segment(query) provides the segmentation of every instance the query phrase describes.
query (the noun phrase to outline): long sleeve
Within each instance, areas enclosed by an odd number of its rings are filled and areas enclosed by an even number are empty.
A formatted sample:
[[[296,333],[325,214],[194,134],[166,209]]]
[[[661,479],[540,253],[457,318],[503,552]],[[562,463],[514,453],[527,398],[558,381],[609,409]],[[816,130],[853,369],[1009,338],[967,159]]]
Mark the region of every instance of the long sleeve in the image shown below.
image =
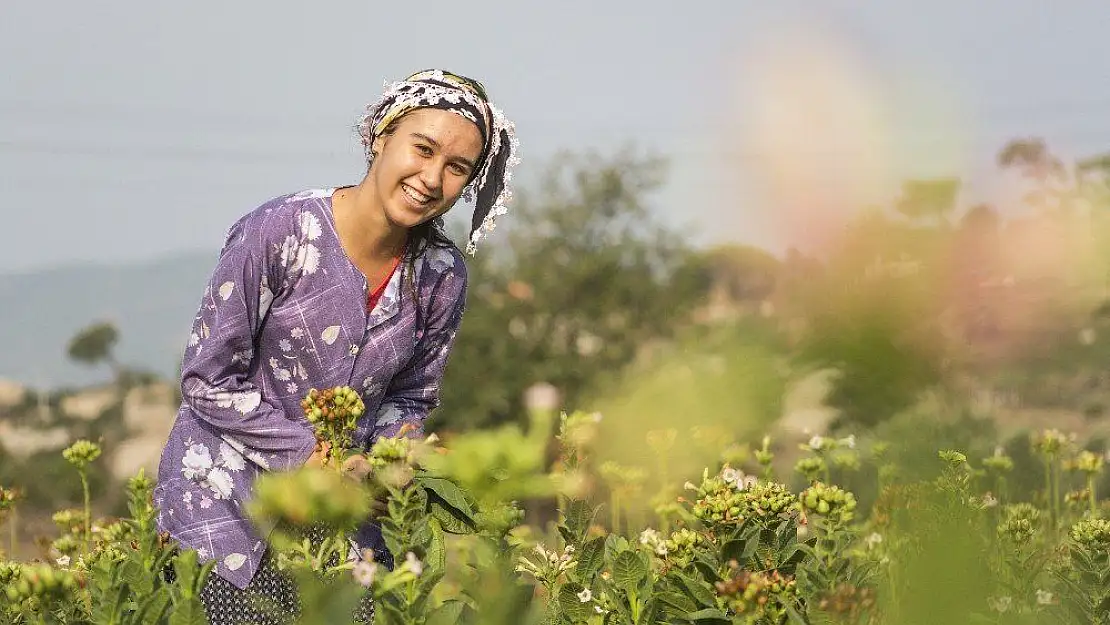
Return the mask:
[[[379,437],[394,437],[403,425],[408,424],[415,427],[409,436],[422,436],[424,420],[439,403],[439,389],[464,311],[467,288],[467,273],[460,255],[454,254],[447,268],[435,278],[435,283],[418,305],[428,312],[424,323],[424,330],[411,359],[392,379],[376,414],[376,423],[368,443]]]
[[[258,334],[271,304],[284,284],[289,251],[296,246],[295,228],[287,212],[259,209],[245,216],[232,226],[216,267],[207,286],[182,363],[181,388],[184,403],[202,420],[217,430],[219,435],[264,468],[285,469],[302,465],[315,447],[315,437],[306,422],[298,422],[295,415],[286,415],[250,378]]]

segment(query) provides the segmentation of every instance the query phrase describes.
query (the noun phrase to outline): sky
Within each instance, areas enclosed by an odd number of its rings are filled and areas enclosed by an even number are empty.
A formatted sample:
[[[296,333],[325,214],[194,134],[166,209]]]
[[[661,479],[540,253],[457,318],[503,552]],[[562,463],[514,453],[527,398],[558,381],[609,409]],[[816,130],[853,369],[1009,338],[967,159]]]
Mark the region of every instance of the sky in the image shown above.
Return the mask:
[[[1015,183],[997,170],[993,158],[1008,138],[1039,135],[1066,159],[1110,150],[1110,5],[1103,0],[1067,0],[1048,10],[1046,2],[789,0],[485,2],[249,1],[197,0],[185,3],[120,0],[113,2],[7,2],[0,10],[0,202],[6,243],[0,247],[0,273],[19,273],[58,264],[138,261],[185,252],[218,249],[230,223],[269,198],[296,190],[356,183],[363,172],[361,149],[351,128],[365,105],[379,95],[383,82],[428,67],[441,67],[483,80],[496,104],[516,122],[521,145],[520,185],[525,186],[558,150],[610,152],[631,145],[669,158],[668,181],[653,199],[658,214],[698,244],[732,241],[755,244],[777,252],[789,245],[812,244],[854,209],[891,200],[903,178],[958,175],[967,180],[964,203],[1008,197]]]

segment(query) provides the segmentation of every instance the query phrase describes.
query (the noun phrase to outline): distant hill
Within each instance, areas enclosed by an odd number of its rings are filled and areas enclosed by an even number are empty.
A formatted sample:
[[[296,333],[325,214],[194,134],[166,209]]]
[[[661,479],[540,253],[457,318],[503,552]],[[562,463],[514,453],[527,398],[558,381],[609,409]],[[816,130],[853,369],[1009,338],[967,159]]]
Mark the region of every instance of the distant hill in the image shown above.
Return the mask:
[[[92,321],[103,319],[117,323],[121,336],[116,355],[123,364],[168,376],[175,376],[182,350],[206,282],[216,260],[217,251],[183,254],[147,262],[124,264],[91,264],[64,266],[10,275],[0,275],[0,378],[15,380],[36,387],[52,387],[89,384],[110,377],[106,368],[81,366],[68,361],[65,346],[76,331]]]

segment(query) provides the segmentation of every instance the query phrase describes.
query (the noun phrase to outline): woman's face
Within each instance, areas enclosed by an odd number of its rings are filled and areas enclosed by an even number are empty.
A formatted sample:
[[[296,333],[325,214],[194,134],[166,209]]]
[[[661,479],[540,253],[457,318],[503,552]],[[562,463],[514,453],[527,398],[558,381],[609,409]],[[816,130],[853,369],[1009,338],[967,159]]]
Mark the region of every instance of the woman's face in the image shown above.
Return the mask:
[[[475,168],[483,146],[480,132],[475,124],[455,113],[438,109],[422,108],[403,115],[393,131],[376,139],[372,147],[376,154],[369,173],[387,222],[398,227],[410,228],[446,213],[458,199]]]

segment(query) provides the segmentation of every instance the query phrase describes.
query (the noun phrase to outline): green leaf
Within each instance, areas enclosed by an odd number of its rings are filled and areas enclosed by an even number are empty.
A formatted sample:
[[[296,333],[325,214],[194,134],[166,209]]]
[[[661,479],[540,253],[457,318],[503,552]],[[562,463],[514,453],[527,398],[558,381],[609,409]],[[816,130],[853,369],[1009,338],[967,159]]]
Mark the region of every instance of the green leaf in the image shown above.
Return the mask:
[[[425,558],[426,562],[430,568],[436,571],[442,571],[446,569],[446,560],[445,537],[440,523],[434,518],[429,521],[429,526],[431,530],[431,538]]]
[[[420,477],[419,482],[431,493],[458,511],[473,523],[474,512],[462,490],[453,482],[447,479],[428,477]]]
[[[429,497],[429,506],[431,514],[439,524],[442,530],[448,533],[455,534],[470,534],[475,531],[475,527],[472,521],[450,505],[445,504],[442,500],[437,497]]]
[[[699,604],[705,606],[710,606],[715,605],[715,601],[713,589],[706,583],[700,580],[696,580],[674,570],[671,575],[679,580],[693,599]]]
[[[585,588],[579,584],[574,583],[570,583],[561,587],[558,594],[558,606],[561,613],[567,618],[573,622],[587,620],[594,615],[593,602],[582,602],[578,595]]]
[[[606,561],[612,562],[620,552],[626,551],[629,547],[629,543],[624,537],[617,534],[610,534],[606,537],[605,544],[605,552],[604,556]]]
[[[810,625],[810,621],[806,617],[801,614],[791,605],[786,605],[785,607],[789,622],[790,625]]]
[[[689,613],[684,615],[684,619],[698,623],[720,623],[728,625],[730,621],[725,613],[716,608],[708,608]]]
[[[570,532],[574,538],[572,542],[577,543],[582,540],[597,510],[590,506],[588,502],[581,500],[574,500],[569,503],[564,513],[564,525]]]
[[[648,572],[647,565],[638,553],[631,551],[624,551],[618,554],[612,565],[612,579],[615,584],[626,591],[634,591]]]
[[[588,581],[593,579],[600,569],[603,563],[605,542],[605,537],[598,536],[586,541],[583,545],[578,555],[578,561],[576,572],[581,579]]]
[[[666,592],[659,595],[659,600],[665,604],[672,606],[684,614],[696,611],[699,607],[693,600],[686,596],[672,591]]]
[[[430,612],[427,621],[427,625],[453,625],[460,622],[465,605],[462,601],[456,600],[448,600]]]

